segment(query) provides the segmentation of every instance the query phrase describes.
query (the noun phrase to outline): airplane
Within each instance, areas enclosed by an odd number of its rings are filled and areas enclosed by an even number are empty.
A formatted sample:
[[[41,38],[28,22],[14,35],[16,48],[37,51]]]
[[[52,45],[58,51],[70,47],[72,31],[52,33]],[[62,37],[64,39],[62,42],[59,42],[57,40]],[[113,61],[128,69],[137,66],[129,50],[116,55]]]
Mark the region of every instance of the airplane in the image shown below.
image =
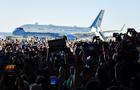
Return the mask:
[[[65,35],[69,37],[66,37],[72,39],[74,38],[75,40],[74,36],[75,38],[77,34],[83,36],[86,34],[91,38],[94,36],[99,36],[100,39],[104,41],[105,40],[104,37],[103,33],[105,33],[101,30],[100,26],[101,28],[101,22],[102,24],[103,17],[105,10],[101,10],[97,16],[92,24],[88,27],[82,27],[72,26],[74,27],[70,26],[64,26],[48,25],[39,25],[38,23],[34,24],[26,24],[21,26],[17,28],[13,31],[13,35],[24,36],[31,36],[44,37],[48,36],[46,37],[59,37]]]

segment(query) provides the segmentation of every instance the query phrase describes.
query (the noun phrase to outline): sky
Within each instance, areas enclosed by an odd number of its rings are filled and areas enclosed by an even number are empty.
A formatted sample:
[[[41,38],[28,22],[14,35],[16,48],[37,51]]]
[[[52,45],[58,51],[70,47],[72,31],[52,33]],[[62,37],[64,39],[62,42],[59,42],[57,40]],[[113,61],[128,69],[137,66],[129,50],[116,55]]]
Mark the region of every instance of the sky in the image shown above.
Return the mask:
[[[120,30],[124,23],[126,29],[130,27],[140,31],[140,0],[0,0],[0,32],[11,32],[16,28],[22,25],[27,24],[32,24],[37,23],[45,25],[51,24],[56,25],[70,26],[89,27],[92,23],[101,9],[105,9],[104,17],[102,23],[102,27],[101,25],[102,30]]]

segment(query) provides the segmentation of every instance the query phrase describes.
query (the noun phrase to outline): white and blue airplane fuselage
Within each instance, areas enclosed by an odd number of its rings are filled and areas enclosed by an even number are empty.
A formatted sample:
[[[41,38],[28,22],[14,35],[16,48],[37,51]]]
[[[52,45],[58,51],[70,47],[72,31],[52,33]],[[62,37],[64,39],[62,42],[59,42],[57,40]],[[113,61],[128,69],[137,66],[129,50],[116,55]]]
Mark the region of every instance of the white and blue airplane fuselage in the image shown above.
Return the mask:
[[[103,41],[103,38],[100,32],[99,28],[100,28],[104,13],[104,10],[101,10],[98,15],[95,19],[93,23],[92,22],[91,26],[87,27],[79,27],[73,26],[75,27],[67,26],[63,26],[47,25],[31,24],[26,24],[21,26],[17,28],[13,31],[13,35],[24,36],[39,36],[44,37],[42,36],[47,37],[45,36],[54,37],[58,37],[63,35],[67,35],[66,36],[70,34],[73,35],[76,33],[82,33],[80,34],[86,33],[90,33],[94,32],[94,35],[99,36]]]

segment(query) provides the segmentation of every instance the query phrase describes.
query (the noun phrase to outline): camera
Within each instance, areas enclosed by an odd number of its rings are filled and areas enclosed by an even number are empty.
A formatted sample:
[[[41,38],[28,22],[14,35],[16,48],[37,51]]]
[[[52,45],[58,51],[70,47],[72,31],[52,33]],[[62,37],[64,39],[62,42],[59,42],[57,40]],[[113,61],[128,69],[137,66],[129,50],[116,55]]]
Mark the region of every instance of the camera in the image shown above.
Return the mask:
[[[113,33],[113,37],[115,37],[117,42],[122,40],[123,39],[123,35],[125,34],[119,33]]]
[[[127,30],[127,34],[131,36],[136,36],[137,34],[136,30],[133,28],[128,28]]]
[[[119,33],[113,33],[113,37],[116,37],[120,35]]]
[[[127,32],[134,32],[136,30],[133,28],[129,28],[128,27]]]

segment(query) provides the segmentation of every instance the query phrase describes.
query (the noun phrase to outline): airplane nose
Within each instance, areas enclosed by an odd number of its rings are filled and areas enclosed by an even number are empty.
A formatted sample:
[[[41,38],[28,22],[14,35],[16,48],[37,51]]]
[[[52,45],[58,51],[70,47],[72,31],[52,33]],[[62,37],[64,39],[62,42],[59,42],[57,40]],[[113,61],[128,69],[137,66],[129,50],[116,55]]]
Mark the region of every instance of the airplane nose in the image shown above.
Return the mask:
[[[13,32],[14,35],[20,35],[25,33],[24,29],[22,28],[16,28]]]

